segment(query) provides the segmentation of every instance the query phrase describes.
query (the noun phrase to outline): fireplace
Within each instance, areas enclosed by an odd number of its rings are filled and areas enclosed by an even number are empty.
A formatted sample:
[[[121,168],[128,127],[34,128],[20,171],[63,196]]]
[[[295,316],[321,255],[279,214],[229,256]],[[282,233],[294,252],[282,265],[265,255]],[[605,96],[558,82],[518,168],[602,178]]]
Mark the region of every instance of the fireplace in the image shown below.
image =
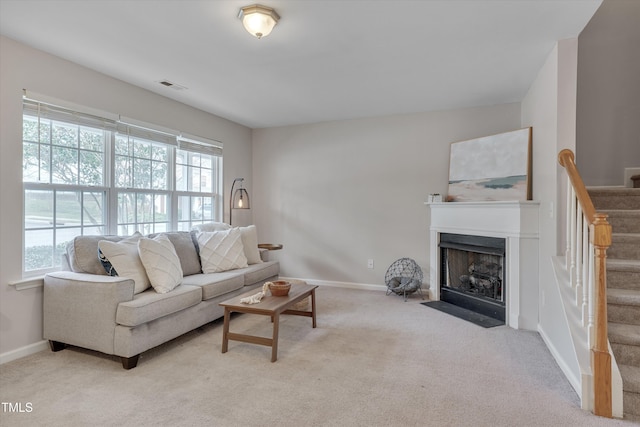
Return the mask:
[[[430,235],[429,298],[434,301],[441,300],[451,302],[452,297],[467,303],[472,302],[499,313],[506,325],[518,329],[537,330],[539,303],[545,305],[545,294],[539,295],[538,278],[538,237],[539,203],[531,201],[496,201],[492,202],[437,202],[427,203],[430,209]],[[457,251],[473,253],[472,260],[452,261],[451,258],[460,255]],[[450,273],[442,274],[441,265],[448,266]],[[454,262],[461,263],[462,267],[454,266]],[[460,276],[469,276],[460,282]],[[445,263],[443,257],[448,257],[449,261]]]
[[[505,239],[491,237],[445,233],[441,233],[439,247],[441,252],[440,259],[440,300],[505,322]]]

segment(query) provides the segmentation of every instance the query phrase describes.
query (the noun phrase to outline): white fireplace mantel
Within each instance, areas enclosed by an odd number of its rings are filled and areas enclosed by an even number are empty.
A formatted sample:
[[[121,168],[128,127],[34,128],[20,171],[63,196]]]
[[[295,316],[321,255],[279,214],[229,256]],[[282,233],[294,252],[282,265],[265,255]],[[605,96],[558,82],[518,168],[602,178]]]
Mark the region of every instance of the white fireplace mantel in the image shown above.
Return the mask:
[[[538,249],[539,227],[539,201],[493,201],[491,202],[449,202],[427,203],[431,211],[430,238],[430,280],[429,295],[432,300],[440,300],[440,279],[439,275],[440,255],[439,245],[441,233],[447,233],[504,238],[506,245],[505,289],[506,307],[506,322],[511,328],[536,330],[538,322]]]

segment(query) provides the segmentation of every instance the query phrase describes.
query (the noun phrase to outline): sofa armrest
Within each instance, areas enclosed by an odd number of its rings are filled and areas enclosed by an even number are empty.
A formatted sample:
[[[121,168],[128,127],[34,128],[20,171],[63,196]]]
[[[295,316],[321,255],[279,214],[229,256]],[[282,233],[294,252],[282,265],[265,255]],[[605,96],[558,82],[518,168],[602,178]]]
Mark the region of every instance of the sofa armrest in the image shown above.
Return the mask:
[[[132,301],[134,293],[134,281],[127,278],[88,274],[64,271],[45,274],[44,283],[43,310],[43,334],[45,339],[51,340],[82,347],[110,354],[114,353],[114,341],[117,309],[120,302]]]

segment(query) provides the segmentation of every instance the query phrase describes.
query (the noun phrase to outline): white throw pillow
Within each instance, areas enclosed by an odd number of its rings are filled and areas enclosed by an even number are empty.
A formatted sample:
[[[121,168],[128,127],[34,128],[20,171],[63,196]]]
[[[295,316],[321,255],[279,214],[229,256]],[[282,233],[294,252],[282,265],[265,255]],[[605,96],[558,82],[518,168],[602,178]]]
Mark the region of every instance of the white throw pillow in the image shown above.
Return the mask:
[[[247,259],[244,253],[241,232],[237,227],[229,230],[210,232],[203,232],[198,234],[197,239],[200,250],[200,257],[203,273],[213,273],[247,267]]]
[[[261,263],[263,262],[260,256],[258,246],[257,230],[255,225],[251,225],[246,227],[240,227],[244,251],[247,261],[249,265]]]
[[[197,224],[192,227],[192,231],[193,230],[200,232],[205,232],[222,231],[231,229],[231,225],[221,222],[211,222],[209,223]]]
[[[98,242],[98,249],[115,270],[118,276],[133,279],[135,283],[134,293],[138,294],[149,288],[150,284],[147,274],[138,254],[138,242],[142,236],[138,231],[131,236],[117,242],[102,240]],[[107,273],[114,275],[108,269]],[[104,260],[100,260],[105,264]]]
[[[142,237],[138,243],[138,252],[143,265],[150,280],[152,286],[157,293],[168,293],[182,282],[183,274],[180,261],[173,244],[166,235],[160,234],[153,239]]]

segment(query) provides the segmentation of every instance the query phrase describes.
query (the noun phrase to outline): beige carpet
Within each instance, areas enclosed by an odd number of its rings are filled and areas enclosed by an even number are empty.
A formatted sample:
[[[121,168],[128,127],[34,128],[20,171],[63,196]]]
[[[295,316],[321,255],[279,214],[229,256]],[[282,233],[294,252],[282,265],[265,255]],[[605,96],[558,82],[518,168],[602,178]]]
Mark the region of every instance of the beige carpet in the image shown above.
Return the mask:
[[[0,413],[0,426],[426,426],[631,426],[632,422],[602,419],[580,409],[578,398],[536,332],[517,331],[504,326],[485,329],[424,306],[416,295],[405,303],[402,298],[378,292],[324,287],[318,289],[318,327],[312,330],[310,318],[286,316],[281,320],[278,362],[270,363],[270,348],[231,341],[228,354],[220,354],[222,323],[217,321],[142,355],[137,368],[125,372],[116,358],[76,348],[54,353],[47,351],[0,366],[0,401],[32,403],[31,413]],[[231,330],[270,335],[271,323],[263,316],[241,315],[232,317]]]

